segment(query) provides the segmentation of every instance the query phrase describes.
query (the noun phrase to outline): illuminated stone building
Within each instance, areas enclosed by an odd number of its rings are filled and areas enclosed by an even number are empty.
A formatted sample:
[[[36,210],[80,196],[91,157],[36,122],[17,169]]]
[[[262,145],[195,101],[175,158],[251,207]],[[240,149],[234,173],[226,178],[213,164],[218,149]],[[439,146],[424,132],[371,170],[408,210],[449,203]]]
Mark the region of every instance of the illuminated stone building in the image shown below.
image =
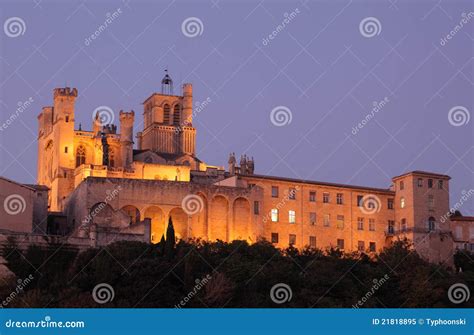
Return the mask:
[[[54,90],[53,106],[44,108],[39,116],[38,157],[38,184],[49,187],[48,203],[50,212],[60,212],[67,218],[65,223],[55,229],[57,233],[90,240],[92,245],[105,244],[113,240],[139,236],[142,241],[158,242],[164,234],[170,217],[173,221],[177,237],[183,239],[197,238],[210,241],[243,239],[251,243],[264,238],[279,247],[288,246],[322,248],[334,247],[349,252],[355,251],[376,253],[397,239],[406,237],[415,243],[415,248],[426,258],[435,262],[447,261],[456,245],[453,238],[454,221],[439,219],[449,214],[449,176],[421,171],[413,171],[393,178],[391,187],[385,189],[269,176],[255,174],[254,160],[242,155],[238,164],[235,154],[230,154],[228,169],[206,164],[196,157],[196,130],[193,126],[193,94],[191,84],[183,84],[181,95],[173,95],[173,81],[166,73],[160,93],[154,93],[143,102],[143,128],[134,136],[134,111],[119,113],[120,134],[114,124],[104,124],[104,120],[113,117],[100,110],[93,116],[92,131],[83,130],[75,124],[75,100],[79,94],[76,88],[58,88]],[[474,233],[471,217],[461,223],[468,226],[468,233],[461,236],[472,249]]]

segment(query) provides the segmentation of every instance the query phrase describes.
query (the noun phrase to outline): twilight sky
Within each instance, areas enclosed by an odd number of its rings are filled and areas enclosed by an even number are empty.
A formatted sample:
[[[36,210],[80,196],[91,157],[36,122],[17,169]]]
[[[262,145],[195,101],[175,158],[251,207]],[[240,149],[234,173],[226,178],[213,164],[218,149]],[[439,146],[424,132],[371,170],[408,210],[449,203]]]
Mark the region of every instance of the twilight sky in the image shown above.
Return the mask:
[[[42,107],[52,105],[52,89],[67,85],[80,90],[75,113],[77,127],[90,130],[92,110],[101,105],[112,107],[118,125],[118,111],[134,109],[137,114],[135,132],[142,129],[142,103],[151,93],[160,91],[164,68],[168,68],[175,83],[175,93],[179,93],[182,82],[193,82],[195,102],[211,101],[195,117],[198,157],[211,164],[226,166],[229,152],[255,156],[256,173],[378,187],[389,187],[392,177],[411,170],[425,170],[451,175],[451,205],[459,201],[464,191],[474,188],[474,120],[470,120],[474,105],[474,5],[472,1],[349,1],[57,1],[1,1],[0,19],[3,28],[0,32],[0,175],[26,183],[35,183],[37,148],[37,116]],[[464,215],[474,215],[474,203],[472,199],[460,209]],[[33,102],[21,111],[14,111],[29,99]],[[108,14],[112,18],[102,31]],[[365,125],[357,126],[370,114]],[[373,114],[374,102],[378,108]]]

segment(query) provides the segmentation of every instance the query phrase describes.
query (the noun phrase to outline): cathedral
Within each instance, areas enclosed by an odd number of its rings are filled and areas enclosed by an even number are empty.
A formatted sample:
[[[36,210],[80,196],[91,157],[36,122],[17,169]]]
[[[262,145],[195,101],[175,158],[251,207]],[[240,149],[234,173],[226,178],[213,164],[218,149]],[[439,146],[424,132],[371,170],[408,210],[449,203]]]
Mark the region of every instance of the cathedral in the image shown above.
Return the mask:
[[[119,127],[106,122],[114,119],[114,113],[103,106],[93,113],[90,131],[75,122],[75,105],[79,93],[76,88],[54,88],[52,106],[44,107],[39,115],[37,187],[24,191],[46,196],[48,219],[32,231],[51,236],[63,236],[71,245],[100,246],[119,240],[134,240],[156,243],[164,236],[170,217],[178,239],[199,239],[209,241],[245,240],[251,243],[264,239],[281,248],[291,245],[300,248],[337,248],[346,252],[378,253],[396,240],[407,238],[421,255],[432,262],[447,262],[456,248],[474,249],[474,233],[473,218],[454,214],[449,204],[449,176],[425,171],[412,171],[393,177],[389,188],[376,188],[256,174],[254,159],[245,155],[239,157],[231,152],[226,168],[205,163],[196,156],[196,129],[193,125],[193,86],[186,82],[178,96],[174,94],[172,79],[167,73],[162,81],[161,91],[150,95],[143,102],[143,127],[134,131],[135,111],[119,111]]]

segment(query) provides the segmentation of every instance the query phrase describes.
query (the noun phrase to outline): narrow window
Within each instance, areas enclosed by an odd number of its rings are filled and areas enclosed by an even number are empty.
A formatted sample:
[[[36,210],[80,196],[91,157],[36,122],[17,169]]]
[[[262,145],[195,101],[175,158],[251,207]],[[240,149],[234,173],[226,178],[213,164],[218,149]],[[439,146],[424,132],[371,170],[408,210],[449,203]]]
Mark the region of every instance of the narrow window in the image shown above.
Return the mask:
[[[163,110],[164,114],[163,115],[163,123],[165,124],[169,124],[170,122],[170,110],[171,110],[169,105],[167,104],[165,104]]]
[[[337,248],[343,250],[344,250],[344,239],[337,239]]]
[[[259,201],[254,201],[254,214],[257,215],[261,212],[260,211]]]
[[[428,230],[430,231],[434,231],[436,227],[435,226],[435,219],[434,217],[430,217],[428,220]]]
[[[357,224],[358,230],[364,230],[364,218],[359,217],[357,221]]]
[[[288,199],[293,200],[297,199],[296,198],[296,189],[294,188],[289,188]]]
[[[363,197],[362,195],[358,195],[357,198],[357,206],[359,207],[363,207]]]
[[[434,197],[433,195],[429,195],[428,198],[428,205],[429,209],[434,209],[435,201],[434,202]]]
[[[407,226],[406,219],[404,218],[402,219],[401,220],[401,227],[400,227],[402,232],[406,232],[407,228]]]
[[[443,189],[443,180],[438,180],[438,189]]]
[[[392,220],[388,220],[388,227],[387,232],[389,235],[393,235],[395,232],[395,222]]]
[[[400,199],[400,206],[401,208],[405,208],[406,202],[405,204],[405,199],[406,198],[402,197]]]
[[[309,201],[311,202],[315,202],[316,200],[316,192],[312,191],[309,194]]]
[[[376,243],[374,242],[370,242],[369,245],[369,251],[372,252],[376,252]]]
[[[375,231],[375,219],[369,219],[369,231]]]
[[[296,221],[296,214],[294,210],[289,210],[289,222],[290,224],[294,224]]]
[[[423,179],[422,178],[418,178],[418,182],[416,183],[418,183],[418,187],[422,187],[423,185]]]
[[[309,246],[312,248],[316,248],[316,236],[310,236],[309,239]]]
[[[181,121],[181,109],[179,104],[178,104],[174,106],[173,117],[173,124],[175,125],[179,125]]]
[[[279,190],[278,186],[272,186],[271,190],[272,196],[272,197],[277,198],[278,198],[279,194]]]
[[[279,241],[279,234],[277,233],[271,233],[271,242],[275,244],[277,244]]]
[[[274,222],[278,222],[279,216],[279,214],[278,209],[271,209],[271,221]]]
[[[400,181],[399,185],[400,187],[399,186],[400,190],[404,190],[404,181]]]
[[[64,149],[64,153],[68,153],[68,148],[67,145]]]
[[[337,215],[337,228],[340,229],[344,229],[344,216],[342,215]]]
[[[294,234],[289,234],[289,245],[295,245],[296,243],[296,235]]]
[[[394,200],[393,198],[389,198],[388,200],[387,198],[387,205],[388,209],[389,209],[393,210],[394,208]]]
[[[358,241],[358,251],[360,252],[364,252],[365,250],[365,242],[363,241]]]
[[[337,193],[336,199],[336,203],[339,205],[342,205],[343,203],[343,194],[341,193]]]
[[[325,214],[324,217],[324,225],[325,227],[329,227],[330,225],[330,214]]]
[[[313,225],[317,224],[316,223],[316,213],[314,212],[310,212],[309,215],[310,224]]]
[[[428,188],[432,188],[433,186],[433,179],[428,179]]]
[[[325,192],[323,194],[323,203],[329,203],[330,200],[329,193]]]

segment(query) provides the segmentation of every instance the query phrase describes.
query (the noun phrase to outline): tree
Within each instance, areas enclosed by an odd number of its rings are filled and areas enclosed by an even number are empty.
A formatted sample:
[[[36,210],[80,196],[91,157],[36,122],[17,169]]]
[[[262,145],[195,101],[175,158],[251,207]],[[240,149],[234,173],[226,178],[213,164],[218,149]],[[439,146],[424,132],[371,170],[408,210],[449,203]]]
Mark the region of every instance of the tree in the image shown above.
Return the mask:
[[[165,254],[170,260],[173,257],[175,249],[175,242],[176,244],[175,238],[175,234],[172,219],[170,215],[166,233]]]

